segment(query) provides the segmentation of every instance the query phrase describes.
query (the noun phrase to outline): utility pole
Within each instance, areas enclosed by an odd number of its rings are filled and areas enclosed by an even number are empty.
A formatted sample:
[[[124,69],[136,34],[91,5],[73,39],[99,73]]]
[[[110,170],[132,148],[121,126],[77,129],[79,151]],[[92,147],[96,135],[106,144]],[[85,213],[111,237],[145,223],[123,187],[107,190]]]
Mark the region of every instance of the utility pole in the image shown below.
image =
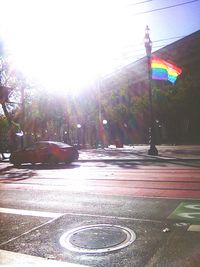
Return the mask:
[[[100,146],[101,148],[103,144],[102,143],[102,126],[103,128],[102,121],[102,112],[101,97],[101,81],[99,77],[98,80],[98,86],[97,84],[98,88],[97,87],[98,91],[98,147]]]
[[[24,119],[25,113],[25,103],[24,99],[25,101],[24,92],[24,85],[22,85],[21,90],[21,127],[22,135],[20,136],[21,140],[21,147],[23,150],[24,146],[24,133],[22,129],[24,129],[25,117]]]
[[[155,132],[155,122],[153,108],[152,101],[152,97],[151,74],[151,56],[152,46],[152,42],[150,38],[149,33],[150,30],[148,26],[146,26],[145,32],[144,43],[146,51],[147,60],[148,78],[148,83],[149,101],[150,120],[149,137],[150,149],[148,150],[148,154],[157,156],[158,155],[158,151],[155,145],[156,141]]]

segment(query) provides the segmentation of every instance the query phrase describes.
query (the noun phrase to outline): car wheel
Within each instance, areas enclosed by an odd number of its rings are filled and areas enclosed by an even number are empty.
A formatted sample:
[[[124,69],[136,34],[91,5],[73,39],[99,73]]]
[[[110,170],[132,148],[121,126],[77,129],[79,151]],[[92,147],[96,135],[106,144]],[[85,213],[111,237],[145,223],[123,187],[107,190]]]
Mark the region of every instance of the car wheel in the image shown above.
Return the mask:
[[[65,161],[65,164],[70,164],[75,160],[70,159],[72,160],[69,160]]]
[[[77,150],[73,151],[73,156],[72,154],[70,158],[67,158],[69,159],[64,162],[67,164],[69,164],[73,162],[78,160],[79,156],[79,154]]]
[[[19,162],[14,161],[13,163],[14,167],[20,167],[21,163]]]
[[[51,155],[50,154],[48,158],[48,162],[50,165],[54,165],[58,164],[58,160],[55,156]]]

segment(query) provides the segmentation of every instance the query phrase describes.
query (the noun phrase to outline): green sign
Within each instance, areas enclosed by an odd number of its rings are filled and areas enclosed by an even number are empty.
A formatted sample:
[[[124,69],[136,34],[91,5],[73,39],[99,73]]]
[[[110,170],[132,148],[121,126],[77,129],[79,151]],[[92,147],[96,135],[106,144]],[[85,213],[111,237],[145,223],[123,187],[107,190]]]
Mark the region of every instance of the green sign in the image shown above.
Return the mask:
[[[194,220],[200,221],[200,202],[196,202],[198,201],[194,202],[184,202],[180,203],[176,209],[172,212],[168,218],[170,219],[187,220],[189,221]]]

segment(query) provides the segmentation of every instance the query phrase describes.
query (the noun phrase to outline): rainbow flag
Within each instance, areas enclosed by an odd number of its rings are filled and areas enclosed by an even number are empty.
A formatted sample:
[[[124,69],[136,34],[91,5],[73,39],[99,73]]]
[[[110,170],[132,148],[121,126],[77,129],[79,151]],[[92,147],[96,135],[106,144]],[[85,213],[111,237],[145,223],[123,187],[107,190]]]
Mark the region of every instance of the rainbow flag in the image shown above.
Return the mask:
[[[168,80],[172,83],[174,84],[179,74],[180,75],[182,73],[182,69],[164,60],[157,57],[153,57],[151,61],[152,77],[152,79],[161,80]]]

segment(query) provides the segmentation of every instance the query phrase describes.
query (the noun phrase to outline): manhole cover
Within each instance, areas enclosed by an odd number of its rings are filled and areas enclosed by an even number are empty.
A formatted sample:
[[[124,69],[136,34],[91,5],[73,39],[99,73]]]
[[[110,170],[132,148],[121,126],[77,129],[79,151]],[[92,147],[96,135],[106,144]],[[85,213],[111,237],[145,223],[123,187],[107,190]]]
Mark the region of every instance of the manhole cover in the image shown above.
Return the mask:
[[[136,238],[135,234],[130,228],[122,227],[117,225],[103,224],[99,224],[95,225],[92,225],[76,228],[62,235],[60,239],[60,244],[64,247],[72,251],[82,253],[98,253],[109,252],[117,250],[125,247],[131,244]]]

